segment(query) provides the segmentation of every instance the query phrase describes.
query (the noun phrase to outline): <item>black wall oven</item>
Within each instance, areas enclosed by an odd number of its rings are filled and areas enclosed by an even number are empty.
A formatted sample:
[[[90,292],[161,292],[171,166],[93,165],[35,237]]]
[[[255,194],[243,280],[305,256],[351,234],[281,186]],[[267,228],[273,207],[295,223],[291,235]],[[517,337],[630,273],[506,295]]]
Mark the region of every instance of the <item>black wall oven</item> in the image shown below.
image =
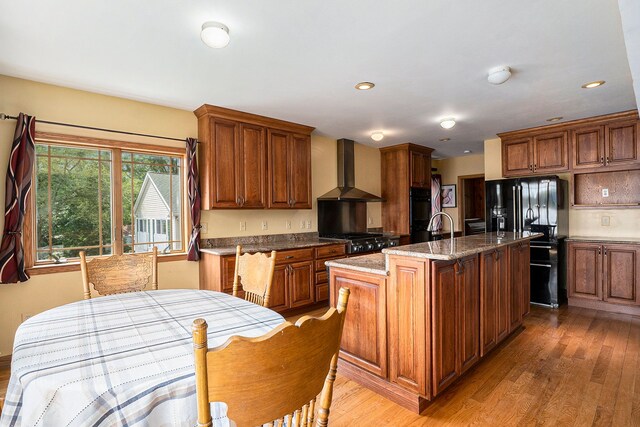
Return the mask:
[[[417,188],[412,187],[410,190],[410,239],[411,243],[415,243],[426,242],[430,240],[431,234],[427,229],[432,214],[431,211],[431,193],[429,189]]]

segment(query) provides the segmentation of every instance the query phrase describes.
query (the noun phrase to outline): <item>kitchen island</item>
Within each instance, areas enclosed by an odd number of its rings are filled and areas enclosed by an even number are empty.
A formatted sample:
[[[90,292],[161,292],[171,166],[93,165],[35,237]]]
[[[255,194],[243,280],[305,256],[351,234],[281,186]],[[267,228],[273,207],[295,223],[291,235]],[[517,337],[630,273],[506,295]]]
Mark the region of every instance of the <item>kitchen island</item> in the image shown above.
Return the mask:
[[[326,263],[330,270],[330,292],[332,304],[341,287],[350,287],[351,294],[342,338],[339,367],[340,373],[417,413],[422,412],[428,404],[506,338],[521,327],[523,317],[529,313],[529,242],[541,233],[507,233],[500,237],[493,233],[409,245],[385,249],[379,254],[330,261]]]

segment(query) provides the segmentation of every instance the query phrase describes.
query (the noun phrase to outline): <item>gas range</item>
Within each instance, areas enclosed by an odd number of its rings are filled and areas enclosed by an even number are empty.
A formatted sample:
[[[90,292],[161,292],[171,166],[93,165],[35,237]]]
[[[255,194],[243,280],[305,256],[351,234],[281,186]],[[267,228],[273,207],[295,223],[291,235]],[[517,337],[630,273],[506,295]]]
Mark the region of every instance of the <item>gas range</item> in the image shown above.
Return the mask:
[[[399,245],[399,236],[386,236],[380,233],[347,233],[345,234],[332,234],[319,236],[323,238],[329,238],[347,240],[346,253],[351,254],[364,253],[368,252],[379,251],[385,248]]]

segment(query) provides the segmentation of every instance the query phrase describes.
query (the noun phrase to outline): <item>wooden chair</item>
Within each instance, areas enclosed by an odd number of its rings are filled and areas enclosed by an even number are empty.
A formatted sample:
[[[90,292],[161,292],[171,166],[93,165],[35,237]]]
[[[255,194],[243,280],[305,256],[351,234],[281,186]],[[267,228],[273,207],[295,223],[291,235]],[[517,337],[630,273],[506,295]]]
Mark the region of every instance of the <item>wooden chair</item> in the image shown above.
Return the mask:
[[[151,254],[121,255],[115,255],[103,258],[96,258],[90,261],[86,261],[86,255],[84,251],[80,251],[81,269],[84,291],[84,299],[91,299],[90,283],[100,295],[107,295],[120,293],[141,291],[150,284],[150,289],[158,290],[157,277],[157,250],[155,246]]]
[[[0,414],[1,416],[4,404],[4,398],[0,398]]]
[[[288,427],[313,426],[317,396],[320,392],[316,426],[327,426],[337,368],[338,353],[350,289],[341,288],[336,308],[330,308],[325,315],[319,318],[304,316],[294,324],[286,322],[258,338],[230,337],[224,345],[211,349],[207,349],[207,323],[202,318],[193,321],[198,427],[212,426],[210,402],[225,402],[228,407],[228,418],[241,427],[263,425],[282,426],[283,419]]]
[[[276,258],[276,251],[272,251],[270,258],[264,253],[247,254],[249,253],[242,254],[242,246],[238,245],[236,251],[235,268],[233,286],[233,296],[238,297],[241,289],[244,290],[244,299],[264,307],[268,306],[270,295]]]

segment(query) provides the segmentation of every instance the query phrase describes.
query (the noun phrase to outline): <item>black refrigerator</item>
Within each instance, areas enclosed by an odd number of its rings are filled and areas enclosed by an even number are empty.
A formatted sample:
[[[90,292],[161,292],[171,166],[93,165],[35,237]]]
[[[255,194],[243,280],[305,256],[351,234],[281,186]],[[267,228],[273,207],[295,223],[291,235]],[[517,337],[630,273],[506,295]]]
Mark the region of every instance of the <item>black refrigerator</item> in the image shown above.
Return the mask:
[[[543,236],[531,241],[531,259],[530,263],[531,285],[531,302],[556,308],[566,301],[566,266],[564,252],[564,234],[568,229],[568,186],[566,181],[554,176],[545,176],[491,181],[486,181],[486,231],[492,232],[501,230],[515,232],[529,231],[543,233]]]

